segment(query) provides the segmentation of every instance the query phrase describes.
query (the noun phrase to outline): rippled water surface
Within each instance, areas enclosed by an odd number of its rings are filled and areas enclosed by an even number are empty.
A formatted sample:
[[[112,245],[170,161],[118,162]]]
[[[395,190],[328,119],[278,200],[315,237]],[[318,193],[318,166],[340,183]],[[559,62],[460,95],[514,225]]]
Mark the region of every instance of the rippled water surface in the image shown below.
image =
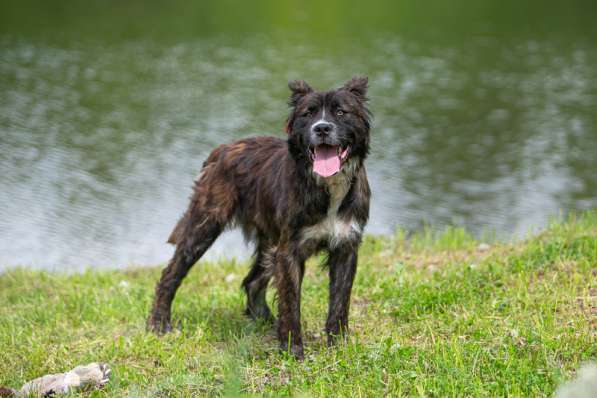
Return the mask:
[[[495,25],[475,25],[468,31],[453,32],[450,25],[437,24],[435,32],[418,36],[416,28],[395,29],[387,19],[365,31],[302,32],[300,23],[310,16],[299,12],[288,30],[276,25],[263,30],[238,27],[229,31],[213,22],[208,31],[180,28],[162,36],[168,27],[134,22],[129,33],[124,16],[107,13],[97,16],[103,23],[96,33],[89,26],[98,19],[78,19],[72,10],[54,13],[55,24],[3,25],[0,42],[0,269],[21,264],[56,269],[161,263],[173,252],[164,242],[187,203],[191,183],[210,150],[221,143],[256,134],[284,135],[282,129],[287,112],[287,80],[302,77],[318,88],[338,87],[353,74],[369,75],[371,106],[374,116],[371,156],[367,164],[373,195],[369,233],[389,234],[399,226],[413,231],[425,225],[461,224],[477,234],[490,230],[507,239],[544,226],[553,215],[597,207],[597,41],[582,16],[596,7],[580,1],[579,18],[551,24],[549,30],[515,29],[499,19]],[[209,257],[243,255],[249,252],[238,233],[228,233],[209,251]],[[3,7],[17,16],[25,11]],[[63,20],[78,21],[63,28]]]

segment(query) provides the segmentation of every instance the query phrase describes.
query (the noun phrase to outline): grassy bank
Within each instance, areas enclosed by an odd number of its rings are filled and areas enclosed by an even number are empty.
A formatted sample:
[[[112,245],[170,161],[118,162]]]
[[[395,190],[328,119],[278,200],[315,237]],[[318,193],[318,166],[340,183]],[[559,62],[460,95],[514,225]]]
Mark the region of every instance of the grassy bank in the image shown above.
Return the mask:
[[[112,365],[114,377],[105,390],[93,392],[91,396],[168,396],[256,394],[322,396],[551,396],[559,383],[572,377],[582,362],[597,359],[597,215],[590,214],[553,225],[540,235],[516,244],[499,244],[483,248],[463,231],[454,228],[438,234],[428,232],[406,239],[401,232],[390,238],[367,238],[362,247],[351,309],[352,334],[348,345],[327,350],[322,330],[327,304],[327,276],[314,259],[307,270],[303,292],[303,320],[307,359],[302,364],[278,353],[274,335],[268,326],[253,323],[243,316],[244,298],[238,286],[248,266],[232,261],[197,264],[180,289],[172,314],[178,330],[160,339],[145,332],[145,321],[160,268],[147,268],[66,275],[17,269],[0,275],[0,385],[16,386],[41,374],[61,371],[83,363],[102,360]]]

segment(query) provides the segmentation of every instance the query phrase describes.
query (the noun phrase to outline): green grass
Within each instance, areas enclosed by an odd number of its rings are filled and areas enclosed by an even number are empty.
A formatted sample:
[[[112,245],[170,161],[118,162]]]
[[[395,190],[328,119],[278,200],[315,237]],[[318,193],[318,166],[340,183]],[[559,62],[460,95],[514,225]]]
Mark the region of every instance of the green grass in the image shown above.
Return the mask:
[[[429,230],[406,240],[403,231],[392,237],[367,237],[362,247],[351,307],[351,337],[346,345],[328,350],[322,331],[327,303],[327,276],[314,259],[309,265],[303,289],[303,329],[305,334],[307,359],[302,363],[279,353],[273,332],[265,325],[256,324],[243,317],[244,299],[239,286],[248,264],[229,261],[197,264],[180,289],[172,312],[177,331],[161,338],[145,332],[145,322],[160,268],[149,268],[64,274],[15,269],[0,275],[0,384],[15,387],[41,374],[62,371],[86,362],[105,361],[113,367],[113,379],[104,390],[84,394],[94,396],[166,396],[237,395],[304,396],[551,396],[559,383],[572,377],[582,362],[597,359],[597,214],[592,213],[553,224],[541,234],[518,243],[497,243],[482,252],[473,238],[460,228],[437,233]]]

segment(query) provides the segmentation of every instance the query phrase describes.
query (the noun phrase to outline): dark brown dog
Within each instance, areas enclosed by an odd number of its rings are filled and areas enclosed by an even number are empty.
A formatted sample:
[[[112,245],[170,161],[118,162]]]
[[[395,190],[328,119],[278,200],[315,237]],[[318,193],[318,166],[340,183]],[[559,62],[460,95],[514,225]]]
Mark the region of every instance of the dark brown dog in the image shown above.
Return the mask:
[[[329,290],[329,307],[326,325],[329,345],[334,342],[335,337],[347,331],[350,296],[357,265],[357,252],[363,230],[368,219],[370,191],[363,163],[368,153],[369,145],[370,114],[366,106],[367,77],[357,77],[335,91],[316,92],[304,81],[291,82],[289,86],[292,92],[289,103],[292,108],[287,123],[288,140],[271,137],[255,137],[220,146],[210,153],[195,184],[190,204],[168,241],[176,245],[176,249],[156,288],[156,294],[148,325],[151,330],[161,333],[171,330],[171,304],[177,289],[190,269],[228,225],[240,225],[245,236],[256,243],[255,262],[242,284],[247,294],[246,313],[253,318],[274,320],[266,301],[266,288],[273,275],[278,295],[278,335],[281,349],[291,351],[298,359],[303,357],[300,317],[300,294],[305,262],[308,257],[320,250],[327,250],[330,281]]]

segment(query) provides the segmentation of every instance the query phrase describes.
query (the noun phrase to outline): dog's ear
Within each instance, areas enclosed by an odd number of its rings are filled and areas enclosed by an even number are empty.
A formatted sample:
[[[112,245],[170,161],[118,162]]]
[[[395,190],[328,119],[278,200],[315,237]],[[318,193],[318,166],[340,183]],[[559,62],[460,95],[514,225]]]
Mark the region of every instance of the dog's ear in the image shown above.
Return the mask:
[[[355,76],[350,80],[341,88],[350,92],[356,96],[362,101],[366,101],[369,99],[366,97],[368,86],[368,77],[364,76]]]
[[[289,101],[289,105],[293,107],[296,106],[302,97],[311,92],[313,92],[313,90],[306,81],[302,80],[296,80],[288,83],[288,86],[291,91],[291,95]]]

